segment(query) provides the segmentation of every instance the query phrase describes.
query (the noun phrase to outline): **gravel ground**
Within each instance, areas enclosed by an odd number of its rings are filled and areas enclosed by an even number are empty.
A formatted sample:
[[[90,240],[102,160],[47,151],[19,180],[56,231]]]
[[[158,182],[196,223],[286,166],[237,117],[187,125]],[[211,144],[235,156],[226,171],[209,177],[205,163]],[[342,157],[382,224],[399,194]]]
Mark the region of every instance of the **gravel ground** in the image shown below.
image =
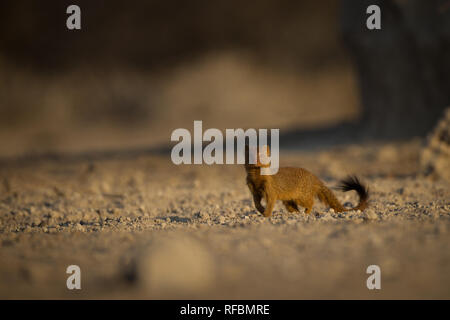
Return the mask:
[[[350,173],[359,174],[371,189],[370,207],[364,212],[335,213],[317,202],[311,215],[289,213],[278,203],[272,217],[267,219],[256,212],[245,184],[244,168],[236,165],[208,166],[174,166],[167,155],[143,155],[130,157],[125,154],[107,157],[49,158],[22,159],[3,161],[0,166],[0,298],[225,298],[254,299],[351,298],[450,298],[450,184],[443,180],[432,180],[419,174],[419,156],[421,141],[338,147],[323,151],[281,152],[281,164],[304,167],[316,174],[332,187],[338,185],[338,180]],[[77,264],[81,269],[81,290],[67,290],[66,285],[66,267]],[[381,268],[381,290],[368,290],[366,268],[373,263]],[[348,206],[357,202],[357,194],[336,191],[338,198]]]

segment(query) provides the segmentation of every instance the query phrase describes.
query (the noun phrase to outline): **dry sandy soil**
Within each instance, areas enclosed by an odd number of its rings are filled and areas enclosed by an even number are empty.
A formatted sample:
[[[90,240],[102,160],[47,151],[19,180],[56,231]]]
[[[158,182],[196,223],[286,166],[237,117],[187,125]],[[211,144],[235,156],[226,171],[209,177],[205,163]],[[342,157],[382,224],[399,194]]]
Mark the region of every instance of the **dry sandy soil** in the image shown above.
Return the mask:
[[[196,166],[174,166],[167,155],[143,154],[130,156],[124,153],[106,156],[22,159],[2,162],[0,169],[0,298],[237,298],[241,299],[366,298],[450,298],[450,191],[448,181],[427,179],[418,173],[420,140],[401,143],[345,146],[319,151],[281,153],[281,165],[303,166],[316,174],[330,186],[336,186],[339,179],[350,173],[357,173],[369,185],[371,193],[370,208],[363,212],[334,213],[317,202],[311,215],[289,213],[278,203],[272,218],[266,219],[256,212],[245,184],[244,168],[236,165]],[[366,268],[373,263],[381,267],[381,290],[368,290],[366,286]],[[66,267],[74,264],[81,267],[81,290],[66,289]],[[336,192],[338,197],[346,206],[357,202],[356,194]]]

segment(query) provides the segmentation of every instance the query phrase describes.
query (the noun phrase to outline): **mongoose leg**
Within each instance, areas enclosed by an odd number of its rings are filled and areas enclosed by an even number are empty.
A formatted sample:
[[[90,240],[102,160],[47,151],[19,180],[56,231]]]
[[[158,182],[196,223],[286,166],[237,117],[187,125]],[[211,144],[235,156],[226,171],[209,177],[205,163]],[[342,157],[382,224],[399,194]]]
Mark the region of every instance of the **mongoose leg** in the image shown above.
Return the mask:
[[[308,214],[310,213],[314,204],[314,199],[312,198],[310,199],[303,199],[301,200],[299,199],[295,201],[297,204],[305,208],[305,213]]]
[[[253,194],[253,198],[255,206],[260,213],[264,213],[265,209],[264,208],[261,204],[261,200],[262,198],[259,194],[255,193]]]
[[[311,198],[311,199],[306,202],[306,204],[305,208],[306,208],[305,212],[306,214],[310,214],[314,203],[314,199]]]
[[[267,203],[266,208],[264,212],[264,216],[266,217],[270,217],[272,214],[273,208],[275,204],[276,199],[273,197],[269,197],[268,195],[266,198]]]
[[[253,184],[254,183],[247,182],[249,189],[252,194],[254,202],[256,208],[260,213],[264,213],[265,209],[264,208],[261,204],[262,197],[261,193],[257,191]]]
[[[294,201],[290,200],[291,201],[283,201],[283,203],[286,208],[289,212],[294,212],[299,211],[299,210],[296,203]]]

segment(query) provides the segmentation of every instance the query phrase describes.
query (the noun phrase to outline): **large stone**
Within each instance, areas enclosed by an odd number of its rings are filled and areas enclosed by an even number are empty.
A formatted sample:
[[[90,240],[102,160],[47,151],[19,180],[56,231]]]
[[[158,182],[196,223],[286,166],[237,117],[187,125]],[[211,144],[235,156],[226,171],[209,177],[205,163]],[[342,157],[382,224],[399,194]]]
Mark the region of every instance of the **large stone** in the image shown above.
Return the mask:
[[[423,173],[434,178],[442,178],[450,182],[450,108],[447,108],[442,119],[441,119],[436,127],[428,137],[426,146],[423,150],[421,156],[421,168]]]
[[[145,251],[140,260],[138,271],[140,280],[145,289],[153,296],[158,297],[168,295],[173,296],[175,295],[182,296],[201,293],[210,288],[213,284],[215,276],[215,269],[211,255],[206,247],[197,240],[187,236],[179,236],[159,241]]]

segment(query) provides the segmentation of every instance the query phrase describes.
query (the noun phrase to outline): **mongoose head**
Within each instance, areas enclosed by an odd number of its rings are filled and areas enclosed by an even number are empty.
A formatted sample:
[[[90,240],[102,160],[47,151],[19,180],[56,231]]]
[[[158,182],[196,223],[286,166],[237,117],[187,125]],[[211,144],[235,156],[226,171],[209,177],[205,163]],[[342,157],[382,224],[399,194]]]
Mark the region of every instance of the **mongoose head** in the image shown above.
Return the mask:
[[[270,154],[270,149],[268,145],[264,145],[259,148],[247,145],[245,147],[245,167],[250,169],[253,168],[259,168],[263,167],[266,168],[270,166],[270,162],[269,158]]]

